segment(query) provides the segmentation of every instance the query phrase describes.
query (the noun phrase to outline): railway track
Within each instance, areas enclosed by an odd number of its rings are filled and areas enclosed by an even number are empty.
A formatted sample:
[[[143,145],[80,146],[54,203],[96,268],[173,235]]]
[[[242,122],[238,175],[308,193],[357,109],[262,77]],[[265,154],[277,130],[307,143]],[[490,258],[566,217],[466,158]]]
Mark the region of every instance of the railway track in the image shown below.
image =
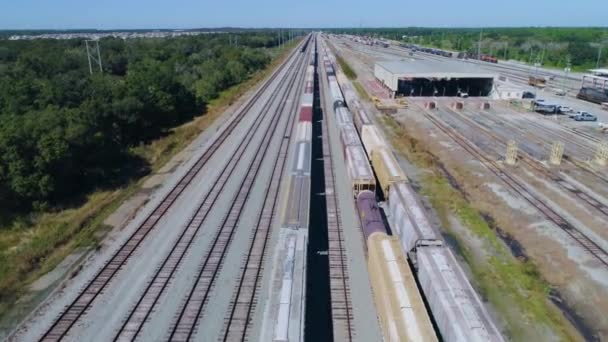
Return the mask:
[[[525,153],[522,157],[521,160],[533,169],[544,175],[563,189],[571,193],[604,215],[608,218],[608,207],[598,200],[594,198],[595,196],[587,193],[583,190],[579,189],[577,185],[573,184],[562,177],[556,174],[533,158],[528,153],[524,152]],[[466,115],[447,108],[446,112],[463,120],[476,131],[480,131],[492,139],[500,143],[505,151],[508,143],[501,137],[490,131]],[[495,151],[498,156],[501,153]]]
[[[270,235],[270,229],[275,216],[279,194],[280,184],[282,183],[288,151],[291,144],[291,137],[282,139],[279,153],[274,163],[274,167],[271,177],[271,181],[266,190],[267,195],[264,201],[263,208],[257,219],[256,224],[246,257],[239,276],[238,285],[230,304],[228,314],[225,318],[221,336],[223,341],[243,341],[247,339],[251,323],[252,313],[257,304],[257,296],[267,250],[267,245]],[[293,113],[289,125],[287,132],[292,132],[296,121]],[[309,56],[308,50],[303,55]]]
[[[87,284],[72,303],[64,310],[39,340],[44,341],[57,341],[63,339],[76,322],[82,317],[95,299],[99,296],[122,267],[126,264],[133,253],[172,206],[177,199],[190,184],[222,144],[230,135],[269,86],[278,76],[287,64],[283,63],[264,84],[260,87],[223,130],[201,156],[146,218],[112,256]],[[294,49],[292,55],[296,53]]]
[[[334,336],[344,336],[348,341],[352,341],[354,336],[354,330],[352,306],[345,246],[344,245],[343,229],[340,217],[340,212],[335,185],[335,176],[328,127],[328,121],[329,111],[324,110],[325,116],[322,123],[323,149],[325,184],[326,209],[327,213],[328,248],[330,289],[332,324],[334,332]],[[320,94],[321,99],[325,98],[321,86],[322,82],[319,82]]]
[[[245,204],[248,199],[255,180],[261,167],[262,162],[267,154],[273,136],[280,120],[277,119],[287,104],[287,99],[296,82],[296,77],[301,73],[295,72],[283,97],[279,109],[272,115],[275,119],[265,133],[261,144],[258,149],[254,158],[249,165],[246,176],[242,181],[229,209],[228,213],[224,216],[219,229],[215,234],[209,251],[207,251],[198,272],[194,283],[185,300],[181,305],[175,321],[172,325],[168,338],[172,341],[189,341],[197,331],[197,326],[207,302],[211,291],[213,287],[233,238],[236,228],[240,222]],[[286,124],[282,135],[284,136],[290,126]],[[275,161],[275,168],[278,161],[278,157]]]
[[[430,113],[423,111],[426,118],[445,134],[457,143],[465,150],[478,159],[481,163],[506,184],[514,191],[527,201],[545,216],[549,220],[565,232],[584,249],[588,252],[605,267],[608,267],[608,253],[600,246],[576,228],[566,219],[531,192],[518,180],[513,176],[503,170],[499,164],[487,157],[464,137]]]
[[[165,291],[168,285],[202,226],[206,221],[211,209],[215,204],[226,183],[236,169],[236,165],[243,157],[245,151],[270,110],[272,103],[278,98],[274,97],[267,101],[261,111],[263,114],[247,132],[228,162],[223,168],[223,172],[213,183],[210,191],[206,193],[201,203],[183,231],[174,244],[171,250],[155,273],[142,295],[119,330],[115,338],[116,341],[130,341],[137,337],[160,297]],[[287,81],[287,75],[279,84],[279,90]]]

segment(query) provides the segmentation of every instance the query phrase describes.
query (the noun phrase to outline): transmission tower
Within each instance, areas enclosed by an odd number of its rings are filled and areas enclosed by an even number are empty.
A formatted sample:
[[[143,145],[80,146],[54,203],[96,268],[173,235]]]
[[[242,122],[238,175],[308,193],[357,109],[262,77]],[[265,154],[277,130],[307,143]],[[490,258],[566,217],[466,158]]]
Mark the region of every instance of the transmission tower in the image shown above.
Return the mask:
[[[93,74],[93,63],[94,63],[99,66],[99,72],[103,72],[102,68],[102,64],[100,54],[99,40],[85,40],[87,55],[89,66],[90,74]],[[89,43],[91,43],[91,46],[89,46]]]

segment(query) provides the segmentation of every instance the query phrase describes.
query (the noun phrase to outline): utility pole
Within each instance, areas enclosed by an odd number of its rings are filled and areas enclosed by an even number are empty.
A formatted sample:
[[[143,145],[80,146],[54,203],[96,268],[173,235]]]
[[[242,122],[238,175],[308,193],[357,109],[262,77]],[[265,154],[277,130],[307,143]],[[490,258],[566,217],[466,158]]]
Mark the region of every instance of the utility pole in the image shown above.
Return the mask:
[[[477,59],[480,59],[481,57],[481,44],[482,40],[483,28],[481,28],[480,34],[479,38],[477,55]]]
[[[571,70],[571,63],[570,56],[567,56],[566,59],[567,59],[566,66],[564,69],[564,78],[562,87],[564,91],[565,89],[566,83],[568,76],[568,74]]]
[[[596,69],[600,67],[600,62],[602,50],[602,44],[601,41],[598,45],[598,56],[596,64]]]
[[[85,40],[85,44],[86,48],[88,61],[89,65],[90,74],[94,74],[93,73],[92,61],[99,66],[100,73],[101,72],[103,72],[102,68],[102,64],[100,54],[99,41],[97,40]],[[95,43],[93,47],[89,47],[89,41],[92,45],[93,41]]]
[[[504,53],[504,60],[508,59],[507,58],[508,45],[508,41],[507,41],[505,46]]]

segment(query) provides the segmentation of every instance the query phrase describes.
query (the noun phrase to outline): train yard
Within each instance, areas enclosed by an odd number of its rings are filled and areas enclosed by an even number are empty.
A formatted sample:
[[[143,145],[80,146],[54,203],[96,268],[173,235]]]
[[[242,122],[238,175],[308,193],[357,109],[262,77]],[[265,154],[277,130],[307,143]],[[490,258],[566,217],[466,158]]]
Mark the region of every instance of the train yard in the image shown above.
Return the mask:
[[[531,112],[521,103],[482,97],[421,96],[392,100],[374,74],[375,62],[412,58],[409,50],[401,46],[375,47],[361,44],[348,37],[313,33],[305,37],[281,64],[244,102],[226,113],[214,132],[207,132],[196,142],[192,158],[174,171],[172,178],[152,193],[146,205],[113,238],[88,257],[78,273],[68,279],[8,337],[16,341],[146,341],[150,340],[201,341],[490,341],[548,339],[601,339],[608,336],[608,290],[608,170],[601,157],[606,138],[589,124],[579,125]],[[422,186],[428,170],[405,159],[394,143],[395,131],[440,164],[450,184],[492,221],[501,237],[516,241],[517,251],[505,258],[499,251],[507,241],[487,246],[453,213],[440,212]],[[542,322],[515,302],[506,304],[492,295],[507,288],[498,277],[484,285],[467,254],[494,262],[533,262],[547,293],[561,293],[560,314],[560,329]],[[464,60],[458,62],[497,73],[524,87],[529,72],[516,65]],[[568,101],[583,108],[596,108],[570,96],[578,81],[577,75],[548,83],[569,89]],[[533,284],[515,283],[517,294],[504,293],[504,301],[525,297]],[[439,63],[449,57],[417,52],[415,59]],[[349,79],[335,55],[343,57],[359,75]],[[534,70],[550,78],[550,72]]]
[[[367,108],[379,122],[393,122],[385,130],[394,131],[394,125],[414,143],[417,151],[423,148],[438,162],[456,188],[497,227],[497,235],[511,250],[515,257],[533,261],[544,278],[564,297],[570,308],[566,315],[576,312],[578,319],[568,318],[585,333],[585,339],[599,339],[605,334],[606,320],[597,317],[606,307],[603,300],[608,279],[606,264],[608,243],[605,228],[608,221],[607,209],[606,167],[602,158],[606,137],[594,124],[574,123],[564,116],[544,116],[533,112],[520,102],[469,97],[405,97],[387,111],[389,100],[382,100],[383,108],[368,102]],[[375,61],[414,59],[440,61],[450,58],[419,52],[412,53],[404,47],[373,47],[354,43],[352,39],[334,36],[331,40],[336,52],[344,57],[357,74],[357,80],[370,95],[381,98],[386,95],[373,74]],[[549,90],[534,90],[525,83],[531,71],[525,67],[500,62],[496,64],[479,61],[464,61],[460,63],[474,64],[508,78],[510,74],[520,88],[536,92],[538,96],[559,100],[574,108],[580,108],[601,114],[598,106],[574,98],[575,91],[564,97],[550,95]],[[455,229],[461,234],[460,241],[477,256],[497,253],[462,229],[460,222]],[[563,82],[572,85],[572,90],[581,85],[577,75],[562,80],[552,72],[538,71],[555,77],[548,87],[556,87]],[[581,321],[593,326],[594,333],[587,327]],[[408,105],[399,107],[404,100]]]

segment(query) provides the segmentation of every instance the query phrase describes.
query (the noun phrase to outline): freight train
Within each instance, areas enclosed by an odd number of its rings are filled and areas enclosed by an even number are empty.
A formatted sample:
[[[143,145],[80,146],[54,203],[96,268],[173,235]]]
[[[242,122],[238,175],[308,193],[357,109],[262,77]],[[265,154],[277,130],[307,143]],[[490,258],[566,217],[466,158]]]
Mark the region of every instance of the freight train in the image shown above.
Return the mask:
[[[316,39],[311,35],[306,44],[310,46],[309,64],[306,68],[303,91],[300,100],[298,115],[292,139],[293,157],[292,163],[286,175],[288,184],[286,198],[281,218],[281,227],[280,248],[282,268],[277,276],[280,280],[280,298],[275,302],[276,308],[276,314],[274,312],[273,341],[288,341],[291,328],[289,319],[292,310],[297,310],[303,306],[302,301],[304,297],[294,293],[293,289],[296,285],[299,279],[305,275],[304,265],[303,261],[306,257],[304,245],[307,239],[307,230],[309,226],[309,216],[311,177],[312,118],[314,93],[314,82],[316,62]],[[304,46],[303,51],[305,53],[308,46]]]
[[[374,174],[369,164],[365,150],[359,139],[356,140],[352,139],[347,145],[343,145],[344,155],[346,166],[354,197],[356,197],[360,191],[369,190],[374,191],[376,184]],[[332,105],[334,109],[336,122],[341,136],[345,136],[352,134],[352,130],[356,129],[352,118],[352,114],[346,105],[341,89],[337,80],[334,67],[335,61],[332,55],[326,53],[323,58],[329,86],[330,94],[332,98]]]
[[[350,119],[341,118],[336,120],[343,125],[354,125],[361,138],[363,148],[369,158],[360,162],[372,167],[378,179],[377,190],[383,192],[388,203],[387,218],[392,235],[386,233],[374,191],[362,190],[355,193],[363,233],[368,249],[368,268],[385,341],[434,340],[438,338],[429,330],[428,316],[419,304],[420,295],[407,262],[408,258],[416,270],[415,274],[432,313],[442,339],[448,341],[504,341],[503,337],[492,321],[449,248],[445,246],[439,233],[432,227],[425,210],[391,151],[390,145],[386,142],[356,98],[347,79],[342,76],[338,66],[334,64],[329,76],[330,89],[340,89],[345,93],[343,97],[332,91],[334,103],[340,101],[337,109],[342,110],[346,103],[350,108],[346,113],[355,117]],[[352,135],[352,128],[341,129],[341,140],[345,149],[351,144],[358,144]],[[332,66],[330,53],[326,65],[326,70]],[[338,80],[343,83],[332,87],[333,80]]]

